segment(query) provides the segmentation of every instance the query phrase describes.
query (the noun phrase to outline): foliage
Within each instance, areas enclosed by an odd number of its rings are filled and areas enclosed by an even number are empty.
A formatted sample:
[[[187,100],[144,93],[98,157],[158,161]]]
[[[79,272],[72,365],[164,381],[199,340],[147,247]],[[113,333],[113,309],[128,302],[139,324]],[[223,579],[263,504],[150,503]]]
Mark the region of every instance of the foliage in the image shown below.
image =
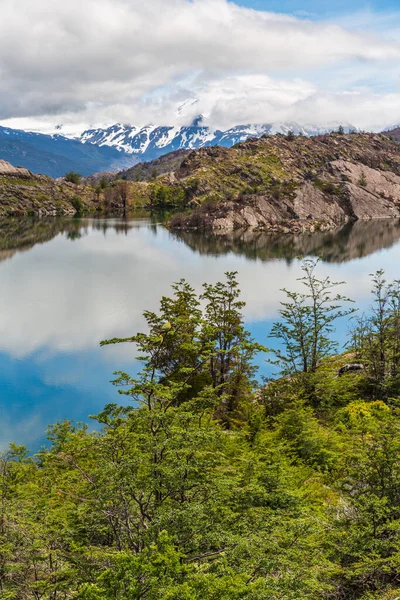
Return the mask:
[[[109,405],[95,418],[98,430],[64,420],[48,430],[49,445],[33,457],[22,447],[13,445],[0,456],[0,598],[18,600],[161,600],[395,600],[398,596],[398,576],[400,565],[400,420],[397,398],[370,400],[362,396],[367,382],[380,364],[368,363],[365,371],[338,376],[339,369],[355,355],[334,356],[335,346],[329,337],[334,321],[349,312],[340,306],[346,299],[333,293],[336,283],[314,276],[315,263],[304,262],[306,293],[287,293],[289,299],[282,308],[283,329],[275,328],[275,333],[287,332],[281,360],[285,375],[260,389],[254,378],[254,356],[263,349],[252,341],[243,323],[242,303],[235,273],[227,273],[224,282],[206,284],[200,297],[184,279],[173,286],[172,297],[162,297],[159,312],[145,312],[148,332],[103,343],[135,343],[144,367],[137,378],[118,372],[115,383],[132,406]],[[369,345],[383,345],[387,375],[393,367],[393,285],[385,283],[381,272],[374,276],[375,307],[364,319],[369,325],[357,350],[368,358]],[[295,375],[303,372],[305,355],[308,375],[318,402],[312,402]],[[299,339],[308,343],[304,356]]]
[[[82,182],[81,181],[82,178],[80,174],[76,172],[71,171],[67,173],[66,173],[64,177],[65,181],[78,185]]]
[[[109,185],[109,182],[106,176],[104,175],[103,175],[100,180],[99,185],[102,190],[106,189]]]
[[[342,304],[351,300],[341,295],[332,292],[344,282],[332,282],[330,278],[318,279],[314,273],[318,262],[312,259],[305,259],[302,268],[304,276],[298,280],[307,287],[305,292],[294,292],[283,289],[288,301],[280,303],[282,307],[279,311],[281,320],[274,325],[269,336],[283,342],[283,349],[279,348],[273,351],[277,359],[274,363],[279,365],[281,375],[285,376],[289,375],[315,373],[322,360],[328,356],[333,354],[338,345],[331,337],[334,322],[353,313],[353,308],[343,309]]]
[[[76,195],[72,197],[70,201],[77,214],[81,214],[83,211],[85,207],[85,206],[82,200],[79,196]]]
[[[130,206],[131,203],[129,186],[128,181],[117,179],[111,185],[107,185],[104,189],[104,194],[103,198],[104,208],[106,212],[121,212],[125,213]]]
[[[167,186],[162,184],[152,183],[150,189],[150,202],[152,207],[157,209],[172,208],[181,208],[185,205],[186,199],[186,195],[183,189],[176,187]]]
[[[372,275],[372,293],[373,301],[371,309],[367,315],[361,315],[353,330],[353,347],[359,360],[365,363],[368,369],[369,379],[367,392],[373,397],[386,398],[392,394],[397,395],[400,391],[400,280],[395,280],[389,284],[385,278],[383,270]]]

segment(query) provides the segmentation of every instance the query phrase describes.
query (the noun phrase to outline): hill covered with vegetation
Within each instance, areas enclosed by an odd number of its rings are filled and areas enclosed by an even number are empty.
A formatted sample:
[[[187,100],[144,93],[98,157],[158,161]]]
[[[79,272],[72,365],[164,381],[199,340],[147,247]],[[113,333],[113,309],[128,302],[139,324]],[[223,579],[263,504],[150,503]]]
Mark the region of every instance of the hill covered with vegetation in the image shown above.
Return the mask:
[[[231,148],[207,147],[192,152],[182,151],[174,152],[149,163],[140,164],[118,174],[102,173],[83,179],[75,171],[57,180],[33,174],[23,168],[24,175],[18,174],[18,170],[8,165],[4,174],[0,173],[0,210],[2,214],[65,214],[95,210],[107,213],[121,213],[137,207],[158,211],[167,209],[178,213],[169,224],[174,229],[208,229],[221,230],[248,229],[289,233],[325,231],[353,221],[400,217],[400,149],[397,143],[382,135],[334,133],[310,138],[288,134],[252,138]]]
[[[397,143],[382,135],[334,133],[310,138],[291,135],[264,136],[260,139],[253,138],[229,148],[204,148],[190,153],[173,173],[169,173],[146,185],[149,203],[154,206],[170,206],[183,212],[183,216],[172,220],[171,227],[186,229],[227,229],[246,228],[282,231],[310,231],[329,229],[349,221],[396,217],[400,216],[400,149]]]
[[[116,373],[115,384],[123,394],[124,405],[108,405],[95,419],[101,429],[93,431],[86,426],[63,421],[49,428],[50,446],[31,457],[25,448],[12,445],[0,458],[0,596],[14,599],[169,600],[393,600],[400,595],[400,290],[398,282],[386,282],[382,271],[372,277],[371,310],[362,317],[354,314],[354,304],[340,294],[340,284],[319,277],[316,262],[303,262],[303,292],[284,291],[279,320],[265,336],[280,343],[270,352],[250,338],[243,322],[241,301],[235,273],[227,273],[225,282],[205,286],[200,298],[185,280],[174,284],[171,297],[162,297],[159,313],[145,312],[149,332],[102,344],[135,343],[144,366],[136,380],[127,373]],[[353,317],[348,352],[340,356],[332,337],[337,320]],[[260,384],[253,361],[261,353],[275,365],[276,377]]]
[[[132,190],[132,185],[116,176],[109,179],[103,175],[99,178],[89,178],[83,179],[79,173],[72,171],[66,174],[63,178],[53,179],[44,175],[37,175],[24,168],[16,167],[0,159],[0,216],[22,216],[27,215],[48,216],[73,215],[91,212],[112,213],[118,214],[125,213],[132,208],[141,207],[149,201],[147,189],[136,186]]]

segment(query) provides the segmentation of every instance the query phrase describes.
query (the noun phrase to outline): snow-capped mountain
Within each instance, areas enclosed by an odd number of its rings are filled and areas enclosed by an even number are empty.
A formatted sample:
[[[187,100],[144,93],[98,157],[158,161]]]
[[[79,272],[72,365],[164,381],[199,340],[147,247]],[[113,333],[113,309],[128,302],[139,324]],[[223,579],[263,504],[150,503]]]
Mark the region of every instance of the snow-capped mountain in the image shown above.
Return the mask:
[[[34,172],[48,175],[52,177],[59,177],[70,171],[76,171],[84,175],[89,175],[99,171],[117,171],[132,166],[137,160],[132,154],[128,155],[112,147],[99,147],[95,145],[84,145],[79,140],[67,138],[58,134],[49,135],[4,127],[0,126],[0,158],[14,165],[22,166]]]
[[[297,135],[311,136],[329,132],[337,129],[340,124],[331,124],[327,127],[321,128],[312,125],[302,126],[296,123],[245,125],[238,125],[225,131],[217,130],[204,125],[203,117],[199,116],[188,126],[156,126],[150,125],[140,128],[130,125],[116,124],[106,128],[91,129],[84,131],[80,138],[81,142],[103,146],[109,146],[117,149],[122,152],[136,156],[141,161],[150,161],[160,156],[179,149],[197,149],[204,146],[213,146],[218,145],[230,147],[251,137],[260,137],[265,134],[272,134],[279,133],[286,134],[291,130]],[[357,129],[346,123],[343,130],[350,131]]]

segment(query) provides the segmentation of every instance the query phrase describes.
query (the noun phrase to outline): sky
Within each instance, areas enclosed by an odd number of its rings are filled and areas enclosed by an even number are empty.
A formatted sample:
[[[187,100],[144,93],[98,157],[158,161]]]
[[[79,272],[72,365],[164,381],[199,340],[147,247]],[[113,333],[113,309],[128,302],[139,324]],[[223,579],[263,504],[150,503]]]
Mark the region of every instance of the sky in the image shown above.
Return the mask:
[[[304,125],[329,126],[342,123],[369,130],[380,130],[400,124],[400,6],[398,1],[327,0],[239,0],[235,3],[224,0],[71,0],[34,0],[2,0],[0,27],[0,125],[50,132],[61,124],[65,133],[80,132],[89,127],[109,125],[118,122],[141,126],[150,123],[158,125],[187,125],[200,113],[209,127],[225,129],[237,124],[294,122]]]

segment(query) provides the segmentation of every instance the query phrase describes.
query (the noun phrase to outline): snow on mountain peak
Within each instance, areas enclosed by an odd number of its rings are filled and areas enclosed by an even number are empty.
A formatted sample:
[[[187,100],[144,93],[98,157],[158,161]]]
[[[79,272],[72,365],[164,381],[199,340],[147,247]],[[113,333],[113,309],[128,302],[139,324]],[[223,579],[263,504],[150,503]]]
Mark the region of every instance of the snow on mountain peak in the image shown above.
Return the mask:
[[[100,146],[110,146],[131,155],[134,155],[142,161],[152,160],[164,154],[180,149],[197,149],[204,146],[212,146],[219,145],[230,147],[251,137],[260,137],[265,134],[286,134],[291,130],[297,135],[312,136],[330,132],[337,129],[340,124],[331,124],[327,127],[321,127],[310,124],[305,126],[295,123],[249,124],[235,126],[225,131],[215,130],[204,124],[204,115],[198,115],[193,119],[191,124],[187,126],[157,126],[149,124],[139,128],[130,125],[118,123],[106,128],[89,129],[83,132],[80,139],[83,143],[88,143]],[[178,109],[182,112],[188,104],[193,105],[197,101],[191,100],[182,104]],[[344,124],[345,131],[351,131],[357,129],[348,124]]]

